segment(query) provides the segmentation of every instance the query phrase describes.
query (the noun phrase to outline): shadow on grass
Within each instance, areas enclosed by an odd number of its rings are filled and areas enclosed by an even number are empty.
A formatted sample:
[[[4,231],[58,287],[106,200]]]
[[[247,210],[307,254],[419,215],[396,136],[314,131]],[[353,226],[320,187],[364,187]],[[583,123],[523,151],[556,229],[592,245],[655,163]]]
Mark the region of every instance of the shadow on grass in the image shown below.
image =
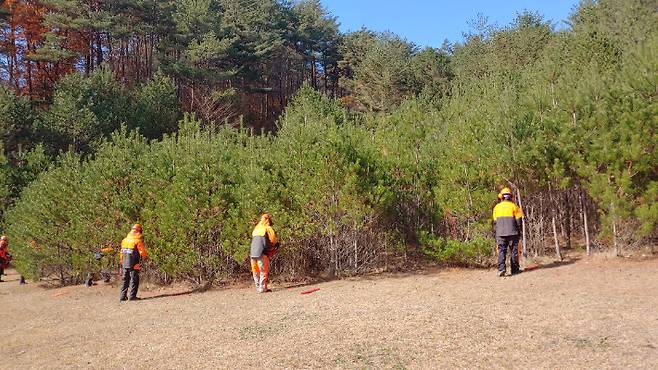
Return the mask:
[[[145,297],[141,298],[142,301],[157,299],[173,297],[184,296],[199,293],[201,293],[205,292],[209,290],[211,286],[209,285],[205,285],[189,290],[188,290],[181,292],[169,293],[165,293],[153,296]]]
[[[421,268],[413,268],[407,271],[400,269],[383,270],[370,272],[363,275],[353,274],[331,275],[325,274],[302,281],[298,282],[284,283],[278,290],[290,290],[312,286],[337,281],[349,281],[353,282],[366,281],[379,281],[385,278],[388,279],[405,278],[413,276],[422,276],[433,275],[439,272],[444,271],[451,267],[432,265],[428,265]]]
[[[325,280],[317,279],[317,280],[302,282],[292,284],[283,286],[280,290],[290,290],[298,288],[307,287],[313,285],[321,284],[322,283],[327,282],[327,280]]]
[[[557,268],[570,265],[575,263],[580,260],[580,257],[575,257],[571,258],[565,259],[561,261],[556,261],[546,264],[537,264],[531,265],[525,268],[522,272],[527,273],[539,270]]]

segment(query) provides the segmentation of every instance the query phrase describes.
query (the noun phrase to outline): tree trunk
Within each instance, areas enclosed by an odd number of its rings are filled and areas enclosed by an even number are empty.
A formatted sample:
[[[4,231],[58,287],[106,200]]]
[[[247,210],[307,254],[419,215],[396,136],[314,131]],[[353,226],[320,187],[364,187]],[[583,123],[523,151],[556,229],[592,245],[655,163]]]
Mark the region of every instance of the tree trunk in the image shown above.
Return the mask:
[[[566,234],[565,232],[566,240],[566,248],[569,249],[571,248],[571,224],[572,214],[571,205],[569,197],[569,191],[565,191],[565,218],[566,218],[564,222],[565,224]]]
[[[323,77],[324,83],[323,90],[325,95],[329,95],[327,94],[328,90],[328,84],[327,67],[326,62],[323,61]]]
[[[92,56],[93,49],[89,43],[86,44],[87,50],[85,54],[85,66],[84,64],[85,70],[85,76],[88,77],[92,68],[93,68],[92,65],[93,61]]]
[[[562,259],[562,257],[560,249],[560,245],[559,245],[557,233],[555,216],[553,216],[552,219],[552,226],[554,239],[556,255],[557,258],[560,262]]]
[[[28,94],[31,100],[35,99],[34,98],[33,82],[32,73],[32,63],[29,59],[27,62],[27,73],[28,79],[27,77],[28,83]]]
[[[613,242],[614,252],[615,256],[619,256],[619,250],[617,237],[617,233],[616,218],[615,211],[614,202],[611,202],[611,216],[612,220],[613,238]]]
[[[354,268],[355,272],[357,271],[358,267],[358,248],[356,235],[353,243],[354,245]]]
[[[330,262],[329,260],[328,273],[330,278],[332,278],[336,276],[336,263],[335,242],[334,238],[333,231],[329,231],[329,244],[330,244],[329,248]]]
[[[11,47],[9,61],[9,74],[10,82],[16,89],[18,91],[20,86],[19,81],[17,69],[18,69],[17,47],[16,42],[16,27],[14,23],[13,16],[13,5],[10,10],[12,14],[12,18],[8,21],[11,25],[10,34],[10,41]]]
[[[526,226],[525,213],[521,219],[522,223],[522,252],[524,257],[527,258],[526,239]],[[522,199],[520,193],[521,193],[520,188],[517,188],[517,200],[522,212],[523,212],[523,206]]]
[[[538,229],[539,245],[541,246],[541,250],[543,253],[545,237],[544,232],[544,216],[543,199],[543,195],[540,196],[539,218],[540,216],[539,223],[539,231]],[[539,254],[540,249],[538,248],[537,247],[535,256],[536,258]]]
[[[311,86],[315,89],[317,90],[317,75],[316,62],[314,57],[312,57],[311,60]]]
[[[534,241],[535,237],[535,233],[532,227],[528,230],[527,238],[528,242],[531,246],[536,244]],[[529,208],[529,212],[528,219],[530,220],[534,220],[534,214],[535,216],[534,210],[534,206],[530,204]]]
[[[114,71],[117,71],[117,67],[115,55],[113,53],[112,38],[110,34],[111,33],[106,33],[106,39],[108,50],[107,56],[108,60],[108,62],[112,68],[110,68]]]
[[[96,48],[96,52],[95,50],[96,56],[96,63],[97,67],[100,67],[104,61],[101,32],[96,32],[95,38]]]
[[[574,109],[572,112],[572,122],[574,127],[575,127],[577,123],[577,119],[576,112]]]
[[[119,48],[119,62],[121,73],[121,77],[123,82],[125,83],[126,79],[126,66],[127,60],[126,55],[125,38],[120,39]]]
[[[583,222],[583,226],[586,245],[586,252],[588,256],[591,255],[591,246],[589,236],[588,223],[587,210],[586,203],[582,190],[581,191],[580,197],[581,205]]]

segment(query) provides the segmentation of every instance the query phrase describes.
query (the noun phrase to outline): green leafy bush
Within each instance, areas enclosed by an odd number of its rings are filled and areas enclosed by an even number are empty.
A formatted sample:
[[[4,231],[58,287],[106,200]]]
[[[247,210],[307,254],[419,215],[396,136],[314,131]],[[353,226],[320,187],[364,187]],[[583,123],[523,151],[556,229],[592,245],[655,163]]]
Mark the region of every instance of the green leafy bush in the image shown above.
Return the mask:
[[[424,232],[421,237],[422,249],[423,253],[439,261],[450,264],[461,266],[466,266],[487,267],[491,266],[493,261],[491,257],[494,248],[494,244],[491,239],[479,237],[466,241],[462,241],[446,238],[435,238]]]

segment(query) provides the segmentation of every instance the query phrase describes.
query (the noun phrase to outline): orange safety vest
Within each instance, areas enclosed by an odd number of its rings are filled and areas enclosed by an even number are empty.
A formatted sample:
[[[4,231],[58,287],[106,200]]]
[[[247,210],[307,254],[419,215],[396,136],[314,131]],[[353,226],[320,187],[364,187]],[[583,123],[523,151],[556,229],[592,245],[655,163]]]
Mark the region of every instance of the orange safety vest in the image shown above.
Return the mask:
[[[121,245],[121,262],[122,266],[126,267],[124,264],[124,258],[134,258],[135,256],[136,263],[131,263],[134,261],[131,261],[130,266],[128,266],[140,271],[141,267],[140,261],[148,257],[148,254],[145,248],[143,241],[142,234],[131,230],[126,237],[122,240]]]

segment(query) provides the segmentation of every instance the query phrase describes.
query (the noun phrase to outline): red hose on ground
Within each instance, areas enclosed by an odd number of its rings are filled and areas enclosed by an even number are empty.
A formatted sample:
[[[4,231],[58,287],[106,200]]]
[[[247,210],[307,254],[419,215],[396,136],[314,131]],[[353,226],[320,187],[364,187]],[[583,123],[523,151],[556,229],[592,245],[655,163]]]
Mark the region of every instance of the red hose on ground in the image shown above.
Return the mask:
[[[303,290],[300,294],[304,295],[312,293],[320,290],[320,288],[314,288],[304,291]]]

